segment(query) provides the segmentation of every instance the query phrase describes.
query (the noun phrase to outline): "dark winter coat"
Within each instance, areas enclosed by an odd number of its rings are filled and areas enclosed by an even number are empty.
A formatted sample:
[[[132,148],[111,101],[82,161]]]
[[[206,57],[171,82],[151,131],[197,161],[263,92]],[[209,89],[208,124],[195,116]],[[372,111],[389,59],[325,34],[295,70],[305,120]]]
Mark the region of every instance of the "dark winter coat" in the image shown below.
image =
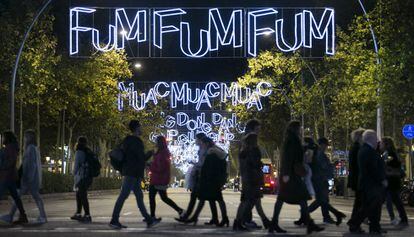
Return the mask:
[[[18,179],[18,175],[16,165],[18,153],[18,144],[7,144],[3,150],[4,154],[4,159],[0,172],[0,183],[3,182],[16,182]]]
[[[350,164],[349,168],[348,183],[348,187],[355,191],[359,190],[358,189],[359,170],[358,165],[358,153],[361,147],[359,142],[355,142],[351,147],[349,155],[349,164]]]
[[[303,201],[309,200],[311,198],[309,194],[305,184],[301,177],[295,173],[294,168],[295,164],[299,165],[303,163],[304,153],[303,148],[301,142],[299,138],[296,134],[289,133],[285,139],[281,152],[281,162],[280,175],[279,179],[280,187],[278,199],[287,203],[292,204],[298,204]],[[285,184],[282,177],[288,175],[290,180]]]
[[[380,156],[377,151],[368,144],[364,144],[361,148],[358,153],[359,178],[358,185],[358,190],[362,191],[368,195],[374,196],[383,195],[384,187],[382,183],[386,178],[385,173],[385,165],[383,160]]]
[[[241,200],[253,200],[258,199],[263,197],[261,188],[264,182],[263,178],[263,174],[260,149],[257,147],[251,150],[242,150],[239,156],[239,160],[241,176],[242,184],[242,189]]]
[[[227,165],[226,160],[227,154],[221,149],[217,147],[211,147],[207,152],[204,163],[201,169],[199,182],[198,185],[198,194],[200,200],[218,200],[222,197],[221,192],[222,188],[226,181],[227,175]]]
[[[388,189],[390,190],[397,191],[401,189],[401,162],[398,156],[398,155],[393,152],[389,152],[391,153],[387,153],[385,158],[386,158],[385,162],[386,166],[386,177],[388,181]]]
[[[314,158],[315,159],[312,165],[312,183],[315,188],[315,189],[320,190],[329,186],[328,184],[328,180],[332,178],[333,178],[333,173],[334,171],[333,166],[330,161],[325,152],[319,150],[318,149],[317,154]]]
[[[121,174],[125,176],[137,178],[144,178],[144,171],[146,166],[146,162],[151,156],[146,155],[144,151],[144,145],[142,141],[139,137],[133,136],[127,136],[122,143],[123,145],[125,156],[125,160],[123,164]]]

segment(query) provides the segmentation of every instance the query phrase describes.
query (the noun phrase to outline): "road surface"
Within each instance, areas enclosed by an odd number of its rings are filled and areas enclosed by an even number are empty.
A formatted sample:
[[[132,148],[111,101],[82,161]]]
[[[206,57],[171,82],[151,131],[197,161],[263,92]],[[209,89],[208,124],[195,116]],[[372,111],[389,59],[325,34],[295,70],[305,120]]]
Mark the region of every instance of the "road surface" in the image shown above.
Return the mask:
[[[25,236],[45,236],[58,237],[75,236],[79,237],[112,236],[192,236],[196,235],[207,236],[269,236],[265,230],[257,230],[246,233],[234,232],[230,228],[215,228],[203,225],[210,219],[211,214],[208,205],[205,205],[197,226],[179,224],[174,219],[177,215],[174,210],[165,204],[157,196],[157,208],[156,213],[158,217],[162,217],[162,222],[151,229],[146,228],[135,202],[135,198],[132,193],[124,206],[120,220],[129,228],[119,231],[110,229],[108,225],[117,195],[117,191],[109,191],[90,194],[90,204],[93,223],[89,224],[84,224],[68,219],[74,213],[76,205],[73,194],[63,194],[45,195],[44,200],[49,222],[44,225],[31,224],[24,226],[16,226],[0,225],[0,237]],[[299,217],[299,206],[285,205],[280,216],[280,226],[288,231],[287,236],[305,235],[307,229],[295,227],[292,222]],[[414,209],[407,207],[410,223],[410,227],[400,231],[391,225],[387,213],[384,208],[382,220],[383,228],[389,232],[385,236],[414,236]],[[231,224],[235,216],[240,197],[239,192],[225,191],[224,195]],[[312,235],[324,236],[353,236],[348,232],[346,221],[339,227],[332,225],[325,225],[326,231]],[[189,199],[189,193],[182,189],[169,189],[169,196],[181,207],[185,209]],[[332,197],[330,202],[349,217],[352,209],[352,199],[336,198]],[[270,219],[272,214],[276,196],[272,195],[265,195],[262,202],[266,214]],[[25,198],[23,201],[30,220],[34,221],[38,214],[36,206],[31,199]],[[0,201],[0,214],[6,214],[10,206],[10,201]],[[323,224],[320,209],[311,214],[317,224]],[[148,193],[145,193],[145,202],[149,211],[148,198]],[[261,224],[259,217],[254,210],[254,219]],[[363,226],[364,230],[368,230],[368,226]]]

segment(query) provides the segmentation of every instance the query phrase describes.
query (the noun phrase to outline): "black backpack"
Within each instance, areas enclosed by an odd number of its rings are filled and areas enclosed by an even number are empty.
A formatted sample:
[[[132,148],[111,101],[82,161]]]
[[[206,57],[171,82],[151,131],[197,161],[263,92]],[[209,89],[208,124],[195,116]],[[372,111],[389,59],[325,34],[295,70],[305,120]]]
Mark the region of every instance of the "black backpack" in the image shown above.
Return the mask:
[[[110,162],[113,168],[121,173],[125,158],[125,153],[123,148],[123,144],[120,144],[111,151],[109,153],[110,158]]]
[[[89,150],[86,154],[86,160],[88,173],[88,177],[92,178],[97,177],[100,175],[101,165],[98,156],[94,153],[90,151]]]

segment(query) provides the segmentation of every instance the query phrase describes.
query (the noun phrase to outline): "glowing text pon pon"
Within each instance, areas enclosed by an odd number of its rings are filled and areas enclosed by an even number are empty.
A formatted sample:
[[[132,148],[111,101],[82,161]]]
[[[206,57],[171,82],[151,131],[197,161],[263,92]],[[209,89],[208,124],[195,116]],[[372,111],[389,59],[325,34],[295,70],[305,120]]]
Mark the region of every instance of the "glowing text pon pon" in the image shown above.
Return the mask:
[[[266,45],[277,49],[283,52],[293,52],[300,49],[312,49],[317,43],[319,51],[332,56],[335,52],[335,10],[331,8],[294,9],[294,14],[286,14],[284,8],[266,8],[262,9],[228,8],[223,9],[215,8],[192,9],[182,8],[143,9],[120,8],[110,9],[78,7],[72,7],[69,16],[69,50],[71,56],[80,56],[87,51],[107,51],[117,49],[136,50],[131,57],[186,57],[197,58],[204,57],[236,55],[240,57],[255,57],[264,46],[263,41],[267,40],[271,43]],[[105,11],[110,13],[107,20],[96,21],[95,16]],[[204,18],[200,20],[199,14],[193,14],[197,10]],[[86,45],[88,50],[82,49]]]

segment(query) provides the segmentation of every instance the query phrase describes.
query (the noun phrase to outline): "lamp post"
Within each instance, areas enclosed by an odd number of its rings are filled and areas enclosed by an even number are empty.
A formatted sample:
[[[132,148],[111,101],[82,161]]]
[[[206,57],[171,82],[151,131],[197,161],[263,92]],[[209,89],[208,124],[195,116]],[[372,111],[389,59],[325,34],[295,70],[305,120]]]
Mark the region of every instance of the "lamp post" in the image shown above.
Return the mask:
[[[364,6],[362,2],[362,0],[358,0],[359,3],[365,16],[370,28],[370,31],[372,36],[374,47],[375,52],[376,56],[376,61],[377,65],[380,65],[381,63],[378,52],[378,47],[376,37],[372,26],[368,17],[368,15]],[[383,135],[383,108],[381,104],[382,103],[378,103],[377,108],[377,135],[380,139]],[[379,96],[380,92],[379,86],[377,89],[377,96]]]
[[[53,0],[47,0],[41,8],[37,13],[26,32],[20,46],[16,59],[13,71],[13,74],[11,84],[11,88],[10,109],[10,130],[14,132],[15,130],[15,88],[17,72],[18,67],[20,58],[26,41],[30,32],[34,25],[37,21],[40,16],[44,11],[47,7]]]

